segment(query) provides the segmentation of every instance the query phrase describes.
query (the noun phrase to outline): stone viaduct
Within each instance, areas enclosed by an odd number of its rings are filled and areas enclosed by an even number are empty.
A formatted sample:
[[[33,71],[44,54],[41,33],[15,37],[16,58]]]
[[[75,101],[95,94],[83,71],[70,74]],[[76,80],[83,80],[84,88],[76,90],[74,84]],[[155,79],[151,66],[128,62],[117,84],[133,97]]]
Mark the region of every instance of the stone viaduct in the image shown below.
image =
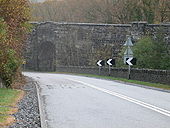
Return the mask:
[[[170,24],[148,24],[145,22],[135,22],[128,24],[102,24],[80,23],[67,23],[45,22],[40,23],[32,23],[34,28],[28,39],[25,57],[26,61],[27,61],[26,66],[27,69],[41,71],[55,71],[57,66],[94,66],[97,59],[105,59],[102,54],[106,53],[106,57],[116,58],[121,49],[122,46],[125,42],[127,35],[131,36],[134,42],[147,33],[154,35],[160,28],[162,28],[166,36],[169,40],[170,32]]]

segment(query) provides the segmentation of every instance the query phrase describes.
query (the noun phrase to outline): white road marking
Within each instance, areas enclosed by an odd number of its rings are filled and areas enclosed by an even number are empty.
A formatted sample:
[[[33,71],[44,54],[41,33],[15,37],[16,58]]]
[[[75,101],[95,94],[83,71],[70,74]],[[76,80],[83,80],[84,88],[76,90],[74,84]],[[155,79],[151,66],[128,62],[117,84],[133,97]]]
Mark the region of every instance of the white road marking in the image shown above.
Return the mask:
[[[125,95],[123,95],[119,93],[112,91],[102,88],[100,88],[96,86],[83,82],[78,80],[68,79],[69,80],[77,82],[89,87],[100,91],[106,93],[120,98],[136,104],[152,110],[162,114],[166,116],[170,117],[170,111],[167,110],[156,106],[152,105],[136,99],[129,97]]]

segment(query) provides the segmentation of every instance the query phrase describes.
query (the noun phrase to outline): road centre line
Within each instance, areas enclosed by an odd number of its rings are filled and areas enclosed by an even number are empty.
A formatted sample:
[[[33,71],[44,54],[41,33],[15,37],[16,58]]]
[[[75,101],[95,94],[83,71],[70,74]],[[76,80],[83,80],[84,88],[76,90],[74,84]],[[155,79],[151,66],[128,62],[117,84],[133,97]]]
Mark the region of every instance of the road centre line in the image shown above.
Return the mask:
[[[170,117],[170,111],[167,110],[156,106],[152,105],[136,99],[129,97],[125,95],[123,95],[119,93],[112,91],[102,88],[100,88],[91,84],[86,83],[78,80],[68,79],[69,80],[80,83],[91,88],[98,90],[105,93],[109,94],[113,96],[115,96],[128,101],[144,107],[157,112],[169,117]]]

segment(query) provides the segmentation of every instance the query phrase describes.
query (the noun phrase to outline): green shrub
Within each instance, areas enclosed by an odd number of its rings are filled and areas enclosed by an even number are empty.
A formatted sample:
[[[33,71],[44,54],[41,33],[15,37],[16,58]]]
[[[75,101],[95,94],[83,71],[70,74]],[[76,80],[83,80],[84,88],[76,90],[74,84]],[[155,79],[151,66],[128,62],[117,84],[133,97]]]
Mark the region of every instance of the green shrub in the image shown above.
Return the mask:
[[[133,49],[134,55],[137,59],[137,66],[135,67],[142,68],[158,69],[162,69],[169,70],[170,68],[170,48],[168,44],[164,41],[164,36],[160,34],[158,34],[156,39],[154,39],[150,37],[144,37],[137,42],[134,46]]]
[[[8,88],[13,81],[13,77],[14,79],[15,73],[16,73],[18,68],[20,67],[21,63],[21,62],[20,58],[16,56],[16,52],[14,50],[10,49],[8,49],[4,54],[3,52],[3,56],[0,57],[0,61],[3,63],[0,63],[1,70],[0,71],[0,75],[3,80],[4,81],[6,86],[7,86]],[[6,60],[7,61],[3,62],[5,60],[3,60],[4,58],[2,57],[6,56]],[[1,49],[0,52],[1,53],[2,53]]]
[[[140,68],[157,69],[170,70],[170,46],[165,40],[165,35],[161,31],[156,34],[156,38],[154,40],[154,38],[150,36],[146,36],[142,38],[137,42],[136,42],[132,48],[133,54],[134,52],[134,57],[137,58],[137,65],[132,66],[135,68]],[[126,67],[128,66],[123,63],[123,59],[124,53],[126,48],[124,46],[123,49],[122,49],[117,62],[117,67]]]

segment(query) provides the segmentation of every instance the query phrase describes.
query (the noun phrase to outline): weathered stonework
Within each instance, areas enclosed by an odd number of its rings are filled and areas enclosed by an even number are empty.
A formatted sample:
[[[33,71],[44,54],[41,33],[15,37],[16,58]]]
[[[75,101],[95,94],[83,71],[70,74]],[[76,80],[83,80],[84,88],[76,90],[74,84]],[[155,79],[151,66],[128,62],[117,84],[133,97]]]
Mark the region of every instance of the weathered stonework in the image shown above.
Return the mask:
[[[134,22],[130,24],[100,24],[78,23],[65,23],[47,22],[44,23],[32,23],[36,26],[33,31],[30,35],[30,37],[27,43],[26,55],[25,57],[27,61],[26,68],[28,69],[42,71],[55,71],[55,66],[94,66],[97,59],[116,58],[120,50],[126,39],[127,35],[132,35],[134,43],[137,40],[147,33],[155,34],[161,27],[163,29],[166,35],[168,42],[170,41],[170,24],[150,25],[145,22]]]
[[[131,79],[134,80],[149,82],[158,83],[166,84],[170,86],[170,70],[168,71],[164,70],[160,70],[142,69],[131,69]],[[56,70],[58,72],[74,73],[89,74],[99,75],[99,69],[96,67],[77,67],[79,66],[73,67],[74,66],[70,67],[57,67]],[[123,78],[128,78],[128,69],[124,68],[111,68],[111,72],[110,76],[114,77]],[[102,67],[101,72],[100,72],[102,76],[109,76],[109,69],[105,67]]]

